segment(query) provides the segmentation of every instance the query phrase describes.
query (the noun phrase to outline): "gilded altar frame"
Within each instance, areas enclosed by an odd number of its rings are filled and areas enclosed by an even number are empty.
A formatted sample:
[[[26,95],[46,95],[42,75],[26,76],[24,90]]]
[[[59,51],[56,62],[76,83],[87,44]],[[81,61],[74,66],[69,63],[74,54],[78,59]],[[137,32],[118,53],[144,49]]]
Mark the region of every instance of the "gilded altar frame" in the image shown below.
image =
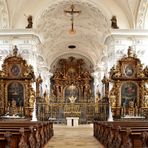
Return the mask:
[[[5,58],[3,63],[2,65],[2,69],[0,72],[0,116],[7,115],[18,115],[27,117],[31,117],[33,115],[31,115],[33,108],[33,104],[35,96],[35,93],[32,87],[32,84],[35,80],[34,72],[32,66],[27,64],[26,60],[23,59],[19,53],[18,55],[18,50],[16,46],[15,47],[12,53]]]
[[[110,102],[112,107],[112,110],[114,118],[120,118],[125,115],[129,115],[129,110],[134,112],[133,113],[132,115],[143,115],[146,110],[147,112],[148,108],[148,101],[146,100],[146,96],[148,96],[148,89],[146,85],[148,81],[147,67],[143,68],[143,63],[142,65],[140,59],[138,59],[136,54],[133,51],[131,47],[129,47],[127,55],[124,55],[121,59],[117,61],[117,65],[112,67],[110,71],[110,81],[113,85],[109,93]],[[122,91],[123,87],[124,89],[122,93]],[[123,100],[124,97],[124,101]]]
[[[84,60],[85,59],[78,59],[74,57],[69,57],[66,59],[60,59],[55,66],[54,65],[55,69],[53,72],[53,76],[51,79],[51,93],[49,107],[50,116],[57,119],[57,120],[61,120],[64,122],[66,119],[66,117],[79,117],[80,119],[80,123],[85,123],[89,121],[93,122],[93,119],[95,111],[95,102],[93,88],[93,79],[91,75],[92,69],[90,69],[91,66],[86,64]]]

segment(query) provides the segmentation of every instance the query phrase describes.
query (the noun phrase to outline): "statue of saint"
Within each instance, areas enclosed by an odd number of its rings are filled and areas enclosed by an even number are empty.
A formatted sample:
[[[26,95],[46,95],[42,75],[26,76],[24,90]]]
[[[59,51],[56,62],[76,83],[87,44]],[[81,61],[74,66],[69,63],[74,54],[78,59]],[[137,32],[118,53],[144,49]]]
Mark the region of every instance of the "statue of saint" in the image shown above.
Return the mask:
[[[117,21],[116,16],[112,16],[111,23],[111,27],[114,29],[119,29],[119,27],[117,25]]]
[[[132,47],[130,46],[129,45],[128,52],[128,57],[133,57],[134,56],[134,52]]]
[[[148,95],[145,95],[144,98],[145,98],[144,101],[144,107],[148,107]]]
[[[16,45],[15,44],[13,51],[13,55],[16,56],[18,52],[18,49]]]
[[[33,27],[32,16],[30,14],[27,19],[28,23],[29,24],[25,27],[28,28],[32,28]]]
[[[14,100],[12,100],[12,115],[15,115],[17,111],[16,101]]]
[[[135,109],[134,108],[134,102],[133,101],[129,101],[128,114],[128,115],[133,116],[134,116]]]
[[[84,99],[90,99],[91,92],[90,85],[89,84],[85,84],[84,89]]]
[[[116,96],[114,95],[112,95],[110,96],[111,100],[111,106],[114,107],[116,106]]]
[[[30,107],[33,107],[34,106],[35,94],[32,88],[31,92],[29,102]]]

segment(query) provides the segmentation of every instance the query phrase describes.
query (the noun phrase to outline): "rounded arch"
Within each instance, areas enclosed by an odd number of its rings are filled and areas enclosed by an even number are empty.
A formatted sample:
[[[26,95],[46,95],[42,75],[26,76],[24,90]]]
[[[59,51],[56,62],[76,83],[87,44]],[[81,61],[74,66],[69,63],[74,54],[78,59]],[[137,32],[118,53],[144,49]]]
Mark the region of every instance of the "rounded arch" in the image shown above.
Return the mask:
[[[48,63],[50,66],[50,70],[52,73],[54,65],[56,65],[59,60],[65,58],[71,57],[72,56],[79,59],[79,58],[83,59],[86,64],[90,66],[91,66],[92,70],[93,69],[95,64],[94,65],[94,61],[91,60],[90,57],[88,57],[84,56],[81,52],[81,54],[75,53],[71,52],[73,53],[67,53],[63,54],[63,52],[61,55],[53,56],[53,58],[51,62],[52,63]]]
[[[104,17],[107,23],[109,23],[110,19],[111,10],[110,12],[109,10],[111,9],[104,9],[106,8],[103,3],[98,2],[93,0],[89,0],[81,1],[77,0],[73,1],[74,0],[68,1],[70,0],[66,0],[60,1],[62,0],[58,0],[54,1],[50,1],[49,5],[47,6],[46,4],[45,7],[42,7],[34,19],[35,21],[34,26],[35,24],[36,29],[37,28],[39,20],[40,20],[40,18],[48,13],[52,12],[56,9],[54,8],[58,8],[58,10],[61,10],[57,7],[60,6],[60,7],[64,5],[73,4],[73,3],[77,5],[83,5],[83,6],[87,5],[88,7],[92,7],[92,9],[98,9]],[[48,18],[48,15],[47,16]]]
[[[136,27],[139,29],[144,29],[146,27],[147,19],[146,18],[148,17],[146,17],[148,14],[147,7],[148,9],[148,1],[144,0],[141,0],[139,6],[139,8],[137,14]],[[148,25],[147,23],[147,27],[148,29]]]

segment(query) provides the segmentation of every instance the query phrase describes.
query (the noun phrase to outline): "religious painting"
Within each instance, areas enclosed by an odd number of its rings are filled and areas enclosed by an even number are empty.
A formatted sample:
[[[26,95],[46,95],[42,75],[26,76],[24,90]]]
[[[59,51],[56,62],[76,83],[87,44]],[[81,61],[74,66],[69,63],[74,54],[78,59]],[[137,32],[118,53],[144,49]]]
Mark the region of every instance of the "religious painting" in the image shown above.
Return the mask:
[[[20,72],[20,67],[19,69],[18,65],[14,64],[11,68],[11,74],[14,76],[18,76]]]
[[[133,76],[134,72],[134,70],[133,65],[130,64],[126,66],[125,69],[125,74],[128,78],[129,77]]]
[[[11,107],[12,105],[12,103],[15,102],[16,103],[16,107],[20,107],[21,105],[21,108],[24,104],[24,92],[23,85],[21,83],[17,82],[13,82],[9,84],[8,87],[7,92],[8,90],[8,102]]]
[[[136,83],[130,82],[127,82],[123,83],[123,84],[121,88],[121,106],[126,107],[127,107],[131,104],[128,103],[133,102],[134,106],[137,104],[137,87]]]
[[[79,98],[79,93],[78,88],[74,85],[73,84],[69,86],[65,89],[65,99],[66,103],[73,103],[78,102]]]

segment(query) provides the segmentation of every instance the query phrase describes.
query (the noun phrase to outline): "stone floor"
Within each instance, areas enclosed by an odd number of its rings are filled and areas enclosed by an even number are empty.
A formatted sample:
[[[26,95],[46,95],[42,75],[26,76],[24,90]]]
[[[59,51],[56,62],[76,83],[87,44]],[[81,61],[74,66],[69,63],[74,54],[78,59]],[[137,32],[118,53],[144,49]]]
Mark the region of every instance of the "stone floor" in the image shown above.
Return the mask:
[[[44,148],[104,148],[93,136],[93,129],[92,125],[80,125],[77,127],[68,127],[65,125],[54,125],[54,135]]]

